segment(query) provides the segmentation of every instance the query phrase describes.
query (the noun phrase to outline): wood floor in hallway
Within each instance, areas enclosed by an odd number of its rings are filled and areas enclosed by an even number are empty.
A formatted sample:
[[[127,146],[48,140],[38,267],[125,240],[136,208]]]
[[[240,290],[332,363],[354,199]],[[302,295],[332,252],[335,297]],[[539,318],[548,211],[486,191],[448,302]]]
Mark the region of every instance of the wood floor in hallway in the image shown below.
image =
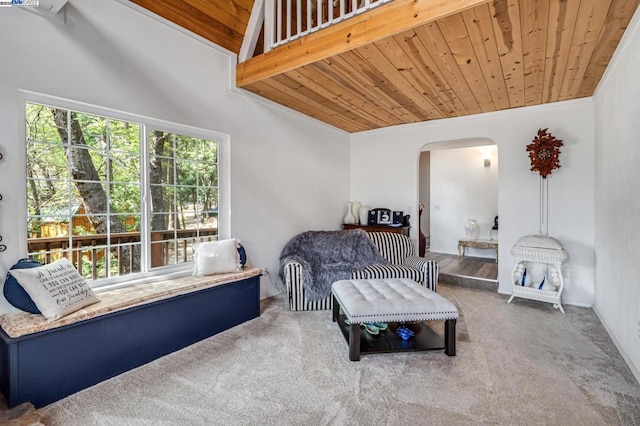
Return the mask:
[[[498,281],[498,265],[493,258],[484,258],[465,256],[460,257],[456,255],[430,252],[426,252],[424,258],[437,261],[439,268],[439,281],[444,283],[488,290],[497,291]]]

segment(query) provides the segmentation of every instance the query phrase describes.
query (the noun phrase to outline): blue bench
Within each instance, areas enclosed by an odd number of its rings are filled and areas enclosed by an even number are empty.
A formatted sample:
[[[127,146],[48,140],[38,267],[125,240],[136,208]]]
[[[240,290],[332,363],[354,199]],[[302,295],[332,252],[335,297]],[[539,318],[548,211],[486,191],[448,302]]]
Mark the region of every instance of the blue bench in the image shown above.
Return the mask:
[[[205,284],[202,288],[156,300],[151,296],[149,300],[141,303],[137,300],[135,306],[109,312],[68,324],[33,333],[12,337],[0,328],[0,389],[5,396],[10,407],[29,401],[38,408],[211,336],[254,318],[260,315],[259,268],[254,268],[238,274],[238,279],[231,273],[228,281],[207,287],[207,277],[200,277]]]

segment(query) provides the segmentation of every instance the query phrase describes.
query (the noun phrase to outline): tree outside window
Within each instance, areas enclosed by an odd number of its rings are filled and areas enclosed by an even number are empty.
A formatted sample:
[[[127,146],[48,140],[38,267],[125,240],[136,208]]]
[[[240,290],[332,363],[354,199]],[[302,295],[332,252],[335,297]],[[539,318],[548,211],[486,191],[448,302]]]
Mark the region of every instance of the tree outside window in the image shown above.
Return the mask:
[[[193,261],[193,244],[199,241],[217,239],[218,217],[218,142],[151,128],[144,123],[136,123],[43,105],[26,103],[27,198],[28,246],[29,256],[46,263],[64,257],[70,258],[86,279],[98,280],[149,271],[153,269]]]

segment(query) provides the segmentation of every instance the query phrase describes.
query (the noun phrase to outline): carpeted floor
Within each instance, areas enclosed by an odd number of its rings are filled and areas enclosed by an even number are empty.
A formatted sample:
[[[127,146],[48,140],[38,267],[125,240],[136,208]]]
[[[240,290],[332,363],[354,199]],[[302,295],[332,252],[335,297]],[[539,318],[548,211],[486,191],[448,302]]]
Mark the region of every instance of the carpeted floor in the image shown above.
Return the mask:
[[[281,298],[264,301],[261,317],[40,409],[46,425],[325,425],[494,424],[517,425],[640,425],[640,387],[591,309],[568,306],[564,316],[547,304],[518,300],[506,305],[506,296],[484,291],[440,285],[439,292],[454,302],[461,311],[456,357],[447,357],[442,351],[364,356],[360,362],[349,362],[346,342],[327,311],[288,313]]]

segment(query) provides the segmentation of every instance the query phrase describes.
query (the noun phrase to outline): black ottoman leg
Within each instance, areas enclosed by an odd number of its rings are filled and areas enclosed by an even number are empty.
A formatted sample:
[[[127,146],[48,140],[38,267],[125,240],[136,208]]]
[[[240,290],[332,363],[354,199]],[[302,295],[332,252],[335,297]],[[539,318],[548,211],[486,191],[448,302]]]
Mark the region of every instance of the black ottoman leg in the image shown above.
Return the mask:
[[[338,321],[339,317],[339,313],[340,307],[336,299],[335,295],[332,295],[332,302],[333,308],[332,306],[333,311],[332,320],[334,322]]]
[[[449,319],[445,321],[444,337],[445,343],[445,354],[449,356],[456,356],[456,325],[457,319]]]
[[[349,330],[349,359],[352,361],[360,361],[360,339],[361,333],[360,328],[360,324],[355,324],[351,323]]]

